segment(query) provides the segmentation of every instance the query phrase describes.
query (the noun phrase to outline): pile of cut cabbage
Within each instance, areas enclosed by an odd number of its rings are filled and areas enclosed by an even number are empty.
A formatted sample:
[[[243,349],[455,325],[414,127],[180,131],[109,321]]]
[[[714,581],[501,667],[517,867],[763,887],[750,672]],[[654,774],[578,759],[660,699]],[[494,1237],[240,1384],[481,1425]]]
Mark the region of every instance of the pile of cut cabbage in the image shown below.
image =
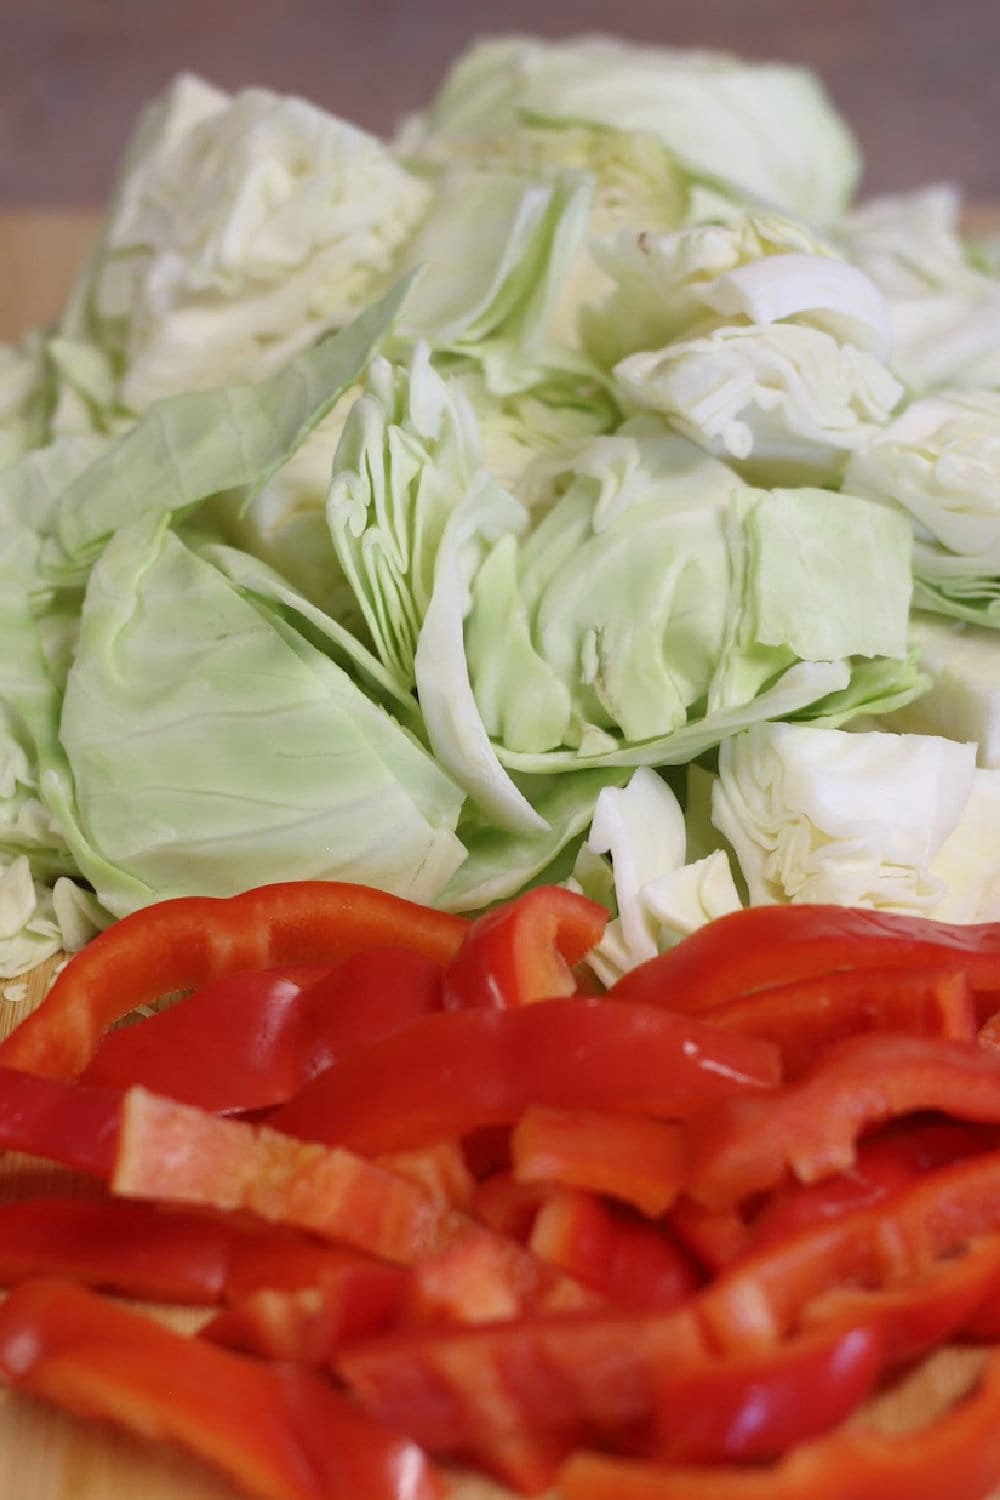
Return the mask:
[[[802,70],[589,38],[553,43],[511,36],[480,42],[458,60],[427,108],[385,142],[305,101],[253,88],[233,95],[184,75],[140,118],[96,245],[57,326],[0,349],[0,970],[12,977],[154,899],[302,878],[358,880],[452,910],[475,911],[540,881],[568,882],[607,903],[613,917],[596,963],[609,980],[716,916],[748,902],[843,902],[964,921],[1000,917],[1000,254],[962,236],[958,194],[946,186],[854,205],[859,152],[816,80]]]

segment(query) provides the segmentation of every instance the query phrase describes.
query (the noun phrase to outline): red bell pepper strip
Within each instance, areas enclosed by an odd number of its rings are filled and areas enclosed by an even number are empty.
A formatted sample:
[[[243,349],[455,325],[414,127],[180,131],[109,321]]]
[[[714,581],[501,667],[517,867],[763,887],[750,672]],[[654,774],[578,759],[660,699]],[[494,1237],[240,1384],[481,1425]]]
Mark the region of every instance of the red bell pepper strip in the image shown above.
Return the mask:
[[[982,1132],[972,1127],[951,1122],[909,1124],[861,1143],[852,1169],[809,1184],[787,1182],[770,1194],[745,1229],[746,1248],[776,1242],[812,1224],[876,1206],[893,1193],[914,1183],[921,1174],[986,1150],[990,1143]]]
[[[678,1360],[707,1358],[697,1319],[684,1307],[663,1313],[579,1312],[472,1326],[414,1328],[384,1335],[343,1349],[334,1365],[366,1410],[388,1425],[406,1432],[432,1453],[476,1461],[513,1487],[532,1493],[551,1484],[557,1464],[590,1432],[606,1436],[628,1434],[652,1416],[656,1374]]]
[[[785,1082],[799,1077],[832,1042],[873,1030],[974,1040],[977,1033],[976,1007],[966,974],[959,968],[921,968],[913,972],[903,969],[854,969],[784,984],[714,1006],[708,1014],[713,1023],[773,1042],[780,1049]]]
[[[510,1010],[468,1010],[429,1016],[325,1071],[270,1118],[275,1128],[312,1140],[344,1144],[370,1155],[465,1134],[482,1125],[515,1122],[531,1103],[561,1108],[605,1109],[677,1119],[730,1094],[757,1089],[778,1079],[778,1057],[771,1045],[653,1007],[609,1005],[603,1000],[576,998],[544,1001]]]
[[[283,883],[259,887],[230,898],[184,897],[160,902],[121,919],[87,945],[59,975],[44,1001],[0,1046],[0,1064],[58,1078],[77,1077],[90,1062],[102,1032],[132,1010],[172,992],[193,989],[230,974],[304,963],[331,964],[378,946],[402,946],[445,964],[460,946],[468,921],[364,886],[323,881]]]
[[[439,1208],[419,1185],[344,1149],[318,1146],[248,1122],[227,1119],[135,1089],[125,1094],[111,1186],[117,1195],[251,1212],[263,1219],[306,1230],[396,1263],[409,1263],[451,1241],[460,1218],[453,1210]]]
[[[203,1341],[189,1339],[136,1313],[66,1283],[41,1279],[18,1286],[0,1309],[0,1372],[11,1385],[78,1415],[108,1419],[142,1437],[166,1438],[209,1462],[258,1500],[383,1500],[440,1500],[444,1487],[417,1446],[373,1423],[318,1376],[290,1366],[266,1366]]]
[[[747,1249],[750,1239],[748,1225],[738,1208],[710,1209],[682,1194],[674,1204],[665,1220],[671,1231],[705,1271],[710,1274],[718,1273]]]
[[[790,1170],[803,1183],[854,1167],[858,1138],[863,1130],[917,1110],[938,1110],[959,1119],[989,1123],[1000,1122],[1000,1056],[973,1043],[875,1033],[832,1044],[811,1071],[796,1083],[750,1098],[726,1100],[687,1124],[688,1194],[709,1207],[727,1207],[780,1182]]]
[[[9,1285],[36,1275],[59,1276],[81,1284],[163,1302],[204,1306],[242,1299],[261,1289],[299,1290],[337,1281],[347,1271],[382,1266],[359,1253],[328,1245],[301,1234],[235,1222],[223,1214],[188,1211],[143,1201],[55,1197],[18,1200],[0,1205],[0,1285]]]
[[[527,1245],[539,1259],[558,1268],[620,1307],[653,1310],[675,1307],[700,1285],[701,1280],[691,1259],[664,1230],[583,1190],[564,1189],[552,1192],[535,1215]]]
[[[504,1168],[493,1173],[476,1186],[470,1205],[470,1211],[473,1217],[497,1232],[522,1243],[526,1243],[538,1212],[555,1190],[548,1184],[518,1182],[509,1169]]]
[[[402,1321],[412,1324],[478,1323],[512,1319],[548,1311],[570,1311],[595,1305],[601,1299],[572,1277],[513,1241],[473,1225],[440,1253],[425,1258],[411,1268]]]
[[[81,1081],[125,1088],[138,1084],[156,1093],[216,1112],[255,1111],[285,1102],[329,1064],[440,1007],[441,964],[418,952],[387,946],[351,956],[302,987],[278,970],[233,974],[214,981],[154,1016],[102,1036]]]
[[[1000,1232],[1000,1152],[992,1151],[931,1171],[871,1209],[820,1222],[744,1255],[697,1295],[698,1312],[720,1348],[767,1347],[798,1325],[812,1301],[839,1286],[902,1289],[966,1247],[975,1238]]]
[[[409,1283],[404,1270],[371,1260],[344,1262],[337,1271],[328,1273],[319,1284],[290,1289],[261,1287],[230,1303],[199,1330],[199,1337],[267,1359],[292,1362],[318,1368],[327,1368],[340,1346],[391,1327],[398,1320]]]
[[[856,1287],[839,1287],[815,1297],[804,1310],[805,1326],[858,1321],[881,1330],[885,1343],[885,1360],[890,1366],[909,1361],[939,1345],[957,1332],[967,1335],[972,1327],[984,1327],[980,1309],[994,1299],[1000,1287],[1000,1235],[995,1234],[972,1242],[962,1254],[940,1261],[925,1272],[899,1286],[884,1286],[876,1290]]]
[[[0,1066],[0,1150],[17,1150],[103,1177],[108,1177],[116,1154],[123,1091],[100,1087],[85,1087]]]
[[[1000,1354],[994,1354],[986,1365],[978,1389],[936,1421],[916,1431],[891,1436],[855,1427],[794,1447],[784,1459],[771,1466],[704,1466],[643,1464],[589,1453],[576,1453],[559,1473],[560,1500],[887,1500],[945,1500],[983,1500],[1000,1481]]]
[[[573,970],[600,940],[609,917],[606,908],[563,887],[542,885],[476,919],[468,929],[460,948],[448,965],[444,980],[444,1003],[447,1008],[506,1008],[576,993],[577,985]]]
[[[633,1444],[651,1432],[653,1444],[678,1441],[680,1433],[670,1416],[671,1402],[679,1412],[702,1411],[693,1439],[698,1451],[721,1457],[742,1451],[767,1455],[846,1417],[871,1391],[881,1366],[878,1332],[864,1328],[824,1330],[755,1356],[724,1357],[705,1355],[687,1309],[658,1314],[584,1313],[453,1330],[431,1328],[385,1335],[342,1351],[336,1366],[371,1414],[406,1431],[431,1452],[474,1457],[514,1486],[529,1489],[552,1481],[544,1465],[561,1446],[564,1455],[580,1443]]]
[[[512,1132],[511,1143],[514,1176],[522,1181],[550,1182],[556,1185],[589,1189],[633,1206],[651,1218],[658,1217],[668,1209],[681,1189],[686,1174],[681,1129],[670,1122],[584,1110],[561,1110],[531,1105],[523,1114]]]
[[[826,975],[838,970],[883,968],[962,967],[989,1015],[1000,996],[1000,924],[954,924],[866,909],[804,904],[750,907],[718,918],[694,932],[675,947],[631,971],[608,992],[613,998],[667,1006],[679,1011],[704,1013],[725,1002],[779,985]]]
[[[451,1207],[464,1210],[471,1206],[476,1186],[459,1143],[455,1141],[446,1141],[411,1151],[390,1152],[375,1158],[376,1164],[416,1182],[435,1203],[442,1207]]]
[[[652,1451],[658,1456],[697,1461],[730,1460],[758,1460],[779,1457],[788,1447],[836,1428],[871,1394],[883,1369],[883,1352],[878,1329],[860,1320],[827,1325],[768,1351],[737,1354],[690,1367],[668,1368],[657,1382]]]

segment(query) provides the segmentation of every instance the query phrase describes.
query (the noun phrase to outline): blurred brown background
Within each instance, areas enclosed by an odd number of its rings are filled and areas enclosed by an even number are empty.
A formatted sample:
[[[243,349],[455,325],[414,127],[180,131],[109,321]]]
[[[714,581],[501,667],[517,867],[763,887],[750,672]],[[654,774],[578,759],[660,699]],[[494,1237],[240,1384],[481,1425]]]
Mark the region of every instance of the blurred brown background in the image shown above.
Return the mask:
[[[452,55],[478,32],[530,30],[556,36],[591,29],[675,45],[701,45],[805,63],[817,69],[861,137],[868,166],[866,189],[905,186],[945,176],[959,180],[972,198],[1000,200],[1000,99],[993,79],[1000,56],[1000,0],[691,0],[0,0],[0,204],[94,203],[106,194],[120,147],[140,104],[182,66],[196,70],[225,87],[257,82],[300,93],[376,131],[389,131],[400,114],[426,99]]]

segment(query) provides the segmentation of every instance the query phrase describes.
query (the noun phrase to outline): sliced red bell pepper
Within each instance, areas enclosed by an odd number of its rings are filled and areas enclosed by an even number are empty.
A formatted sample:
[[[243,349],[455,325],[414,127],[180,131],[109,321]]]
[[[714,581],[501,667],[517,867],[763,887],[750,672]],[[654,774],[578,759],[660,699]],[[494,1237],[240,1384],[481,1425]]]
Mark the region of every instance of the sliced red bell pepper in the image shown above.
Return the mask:
[[[795,1083],[751,1098],[725,1100],[685,1126],[688,1159],[687,1193],[708,1207],[727,1207],[780,1182],[790,1170],[803,1183],[854,1167],[858,1138],[863,1130],[917,1110],[938,1110],[962,1120],[1000,1123],[1000,1056],[973,1043],[872,1033],[832,1044],[809,1073]]]
[[[0,1046],[0,1064],[59,1078],[76,1077],[86,1068],[105,1029],[140,1005],[150,1003],[169,993],[197,988],[228,974],[305,963],[334,963],[372,948],[390,945],[408,948],[442,964],[456,952],[468,927],[467,920],[359,885],[323,881],[283,883],[259,887],[230,898],[184,897],[160,902],[123,918],[93,940],[64,969],[41,1004]]]
[[[422,953],[387,946],[351,956],[302,987],[277,970],[233,974],[214,981],[152,1017],[103,1035],[81,1081],[124,1088],[139,1084],[156,1093],[217,1112],[254,1111],[283,1103],[332,1062],[439,1008],[442,965]]]
[[[930,1123],[904,1123],[903,1127],[862,1142],[852,1169],[806,1185],[791,1181],[773,1190],[747,1226],[745,1247],[774,1243],[810,1225],[876,1206],[891,1194],[914,1183],[923,1173],[984,1151],[991,1145],[980,1129],[956,1123],[934,1121]]]
[[[516,1243],[487,1229],[474,1226],[437,1254],[425,1258],[411,1268],[403,1317],[406,1323],[482,1323],[516,1318],[548,1311],[569,1311],[592,1306],[601,1300],[579,1281]]]
[[[697,1295],[698,1312],[720,1348],[768,1347],[798,1325],[813,1300],[842,1285],[902,1291],[939,1263],[963,1251],[974,1238],[1000,1232],[1000,1152],[992,1151],[929,1171],[873,1208],[820,1222],[745,1254]],[[891,1298],[885,1309],[887,1317],[892,1311]]]
[[[518,1182],[509,1169],[504,1168],[491,1174],[476,1186],[470,1206],[473,1217],[499,1233],[523,1243],[527,1241],[537,1213],[554,1191],[548,1184]]]
[[[512,1132],[511,1143],[514,1176],[519,1179],[594,1190],[635,1207],[652,1219],[665,1213],[680,1191],[685,1179],[685,1160],[680,1127],[665,1121],[586,1110],[563,1110],[531,1105],[523,1114]]]
[[[410,1151],[391,1152],[375,1158],[376,1164],[410,1179],[419,1185],[437,1205],[465,1210],[471,1206],[476,1185],[458,1141],[444,1141]]]
[[[891,1436],[857,1427],[795,1446],[777,1465],[765,1466],[646,1464],[588,1453],[575,1453],[558,1475],[561,1500],[884,1500],[888,1497],[911,1500],[985,1500],[1000,1480],[1000,1354],[991,1356],[977,1390],[936,1421],[917,1430]]]
[[[682,1194],[665,1217],[671,1231],[707,1273],[713,1274],[722,1270],[747,1249],[750,1239],[748,1226],[739,1208],[709,1209]]]
[[[716,1005],[708,1012],[713,1023],[773,1042],[781,1052],[785,1081],[799,1077],[831,1043],[866,1032],[882,1031],[973,1040],[977,1033],[977,1011],[967,976],[961,969],[933,968],[909,969],[846,969],[824,976],[796,981]]]
[[[342,1351],[336,1366],[368,1410],[385,1422],[402,1427],[432,1452],[474,1457],[514,1486],[529,1489],[552,1481],[545,1465],[561,1445],[564,1455],[581,1443],[660,1445],[681,1440],[681,1426],[671,1415],[701,1411],[691,1436],[694,1450],[717,1456],[771,1454],[844,1418],[870,1393],[881,1366],[879,1333],[865,1328],[824,1330],[766,1352],[739,1358],[706,1356],[687,1309],[649,1314],[582,1313],[570,1318],[538,1318],[457,1330],[433,1328],[383,1336]],[[545,1458],[530,1465],[523,1462],[525,1452]]]
[[[885,1357],[888,1365],[910,1361],[958,1333],[967,1334],[972,1327],[983,1328],[982,1308],[994,1300],[1000,1287],[1000,1236],[996,1234],[972,1241],[965,1252],[943,1260],[899,1286],[886,1285],[877,1289],[838,1287],[815,1297],[803,1311],[806,1326],[858,1321],[880,1329],[885,1342]]]
[[[329,1271],[319,1283],[295,1288],[260,1287],[233,1301],[199,1330],[199,1337],[267,1359],[291,1362],[325,1369],[341,1345],[394,1326],[400,1315],[409,1282],[405,1270],[373,1260],[344,1261],[336,1272]]]
[[[557,1267],[620,1307],[654,1310],[675,1307],[702,1283],[691,1259],[662,1227],[652,1224],[583,1190],[563,1189],[551,1193],[535,1214],[527,1245],[539,1259]]]
[[[704,1012],[728,1001],[779,985],[826,975],[838,970],[884,968],[961,967],[988,1014],[998,1006],[989,1004],[989,996],[1000,997],[1000,924],[954,924],[866,909],[806,904],[752,907],[728,914],[703,926],[673,948],[628,973],[607,993],[617,999],[664,1005],[684,1012]]]
[[[656,1374],[680,1359],[705,1359],[705,1347],[696,1318],[684,1306],[665,1313],[579,1312],[473,1326],[417,1328],[383,1335],[342,1350],[335,1367],[369,1412],[388,1425],[406,1432],[432,1453],[473,1460],[517,1488],[531,1494],[551,1483],[558,1463],[589,1433],[626,1435],[652,1417]]]
[[[204,1459],[260,1500],[379,1500],[440,1500],[444,1487],[417,1446],[374,1423],[318,1376],[292,1366],[267,1366],[203,1341],[189,1339],[132,1311],[66,1283],[39,1279],[17,1287],[0,1309],[0,1372],[11,1385],[78,1415],[110,1420],[144,1438],[166,1438]]]
[[[476,919],[468,929],[461,946],[448,965],[444,981],[444,1003],[447,1008],[506,1008],[576,993],[577,985],[573,970],[599,941],[609,918],[606,908],[563,887],[542,885]]]
[[[449,1243],[463,1219],[452,1210],[439,1208],[420,1186],[345,1149],[321,1147],[248,1122],[227,1119],[135,1089],[125,1094],[111,1186],[117,1195],[251,1212],[263,1219],[306,1230],[396,1263],[408,1263]]]
[[[17,1150],[105,1178],[110,1173],[116,1154],[122,1099],[122,1090],[77,1085],[0,1066],[0,1150]]]
[[[429,1016],[329,1068],[270,1118],[275,1128],[312,1140],[341,1143],[371,1155],[464,1134],[484,1124],[515,1122],[529,1105],[616,1110],[677,1119],[730,1094],[757,1089],[778,1079],[778,1057],[771,1045],[654,1007],[609,1005],[603,1000],[576,998],[544,1001],[510,1010],[467,1010]]]

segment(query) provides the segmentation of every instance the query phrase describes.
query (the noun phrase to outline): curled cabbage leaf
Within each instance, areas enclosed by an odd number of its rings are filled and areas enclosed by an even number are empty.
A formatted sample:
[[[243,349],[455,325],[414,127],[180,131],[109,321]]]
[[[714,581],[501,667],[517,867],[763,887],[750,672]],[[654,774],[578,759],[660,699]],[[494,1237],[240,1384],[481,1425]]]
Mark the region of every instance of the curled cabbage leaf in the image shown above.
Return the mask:
[[[559,121],[568,125],[593,124],[649,134],[668,147],[684,169],[696,177],[720,183],[744,197],[821,224],[837,220],[851,198],[860,166],[853,137],[826,97],[815,76],[802,69],[778,64],[747,63],[723,54],[635,45],[599,36],[551,42],[516,35],[477,42],[456,61],[426,113],[410,124],[407,141],[492,134],[524,122]]]
[[[1000,823],[1000,775],[976,769],[976,745],[931,736],[819,729],[810,725],[771,724],[756,726],[720,746],[718,780],[713,789],[713,819],[734,850],[753,904],[781,902],[830,903],[919,912],[945,919],[970,921],[997,914],[996,889],[1000,872],[996,836]]]
[[[378,291],[427,206],[430,191],[373,136],[303,100],[253,88],[231,96],[190,75],[182,75],[142,117],[128,152],[98,249],[77,297],[71,328],[114,350],[120,373],[118,401],[136,413],[167,395],[267,377],[332,325],[345,322]]]

